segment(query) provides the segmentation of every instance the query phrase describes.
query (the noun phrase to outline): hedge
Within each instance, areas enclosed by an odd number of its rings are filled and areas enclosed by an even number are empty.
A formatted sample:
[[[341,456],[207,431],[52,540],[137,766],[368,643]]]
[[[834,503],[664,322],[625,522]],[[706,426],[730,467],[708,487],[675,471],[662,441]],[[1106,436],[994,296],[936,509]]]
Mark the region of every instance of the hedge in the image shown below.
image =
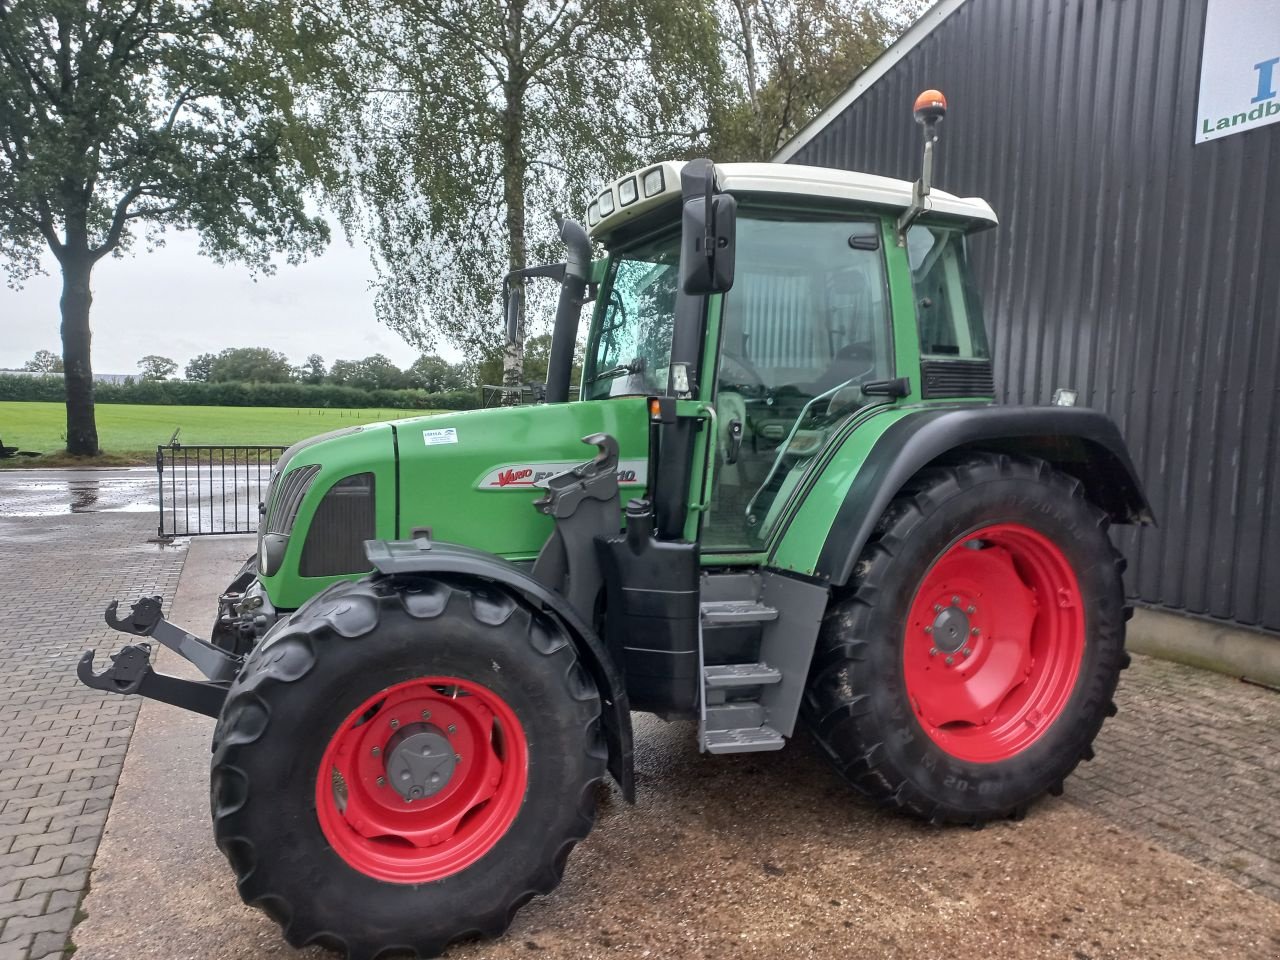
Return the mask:
[[[431,393],[419,390],[367,390],[335,385],[294,383],[211,383],[188,381],[139,381],[123,383],[95,383],[95,401],[102,403],[169,405],[221,406],[372,408],[465,410],[480,406],[479,390],[460,390],[441,393]],[[65,402],[64,380],[60,375],[37,377],[0,374],[0,400]]]

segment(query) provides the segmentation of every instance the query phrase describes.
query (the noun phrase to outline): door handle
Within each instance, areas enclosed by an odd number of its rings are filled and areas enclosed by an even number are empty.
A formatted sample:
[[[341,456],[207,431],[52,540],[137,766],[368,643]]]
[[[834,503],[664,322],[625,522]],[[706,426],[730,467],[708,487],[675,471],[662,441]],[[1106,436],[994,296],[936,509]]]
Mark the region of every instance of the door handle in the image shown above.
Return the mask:
[[[728,447],[725,457],[725,463],[729,465],[736,464],[738,460],[742,446],[744,429],[742,421],[735,417],[728,422]]]

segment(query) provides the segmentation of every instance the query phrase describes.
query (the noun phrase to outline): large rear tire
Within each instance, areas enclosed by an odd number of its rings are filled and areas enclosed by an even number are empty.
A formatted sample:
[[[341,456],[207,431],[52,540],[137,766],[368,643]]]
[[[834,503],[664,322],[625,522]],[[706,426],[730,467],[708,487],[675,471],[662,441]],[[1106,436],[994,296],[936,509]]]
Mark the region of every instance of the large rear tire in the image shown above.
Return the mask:
[[[1124,647],[1123,561],[1107,537],[1108,518],[1085,498],[1081,483],[1037,460],[982,453],[922,473],[893,501],[859,560],[853,591],[832,603],[823,626],[804,701],[803,716],[822,747],[853,786],[869,798],[937,822],[977,823],[1020,814],[1045,791],[1056,792],[1081,759],[1088,759],[1104,718],[1114,713],[1113,695],[1120,671],[1129,662]]]
[[[319,944],[359,960],[392,953],[431,958],[459,937],[500,935],[521,905],[558,884],[570,850],[589,833],[594,817],[594,785],[602,778],[606,760],[597,690],[577,660],[575,647],[552,620],[493,585],[423,578],[409,585],[376,578],[330,587],[294,614],[254,650],[230,691],[215,733],[210,800],[217,843],[232,865],[242,899],[273,916],[292,945]]]

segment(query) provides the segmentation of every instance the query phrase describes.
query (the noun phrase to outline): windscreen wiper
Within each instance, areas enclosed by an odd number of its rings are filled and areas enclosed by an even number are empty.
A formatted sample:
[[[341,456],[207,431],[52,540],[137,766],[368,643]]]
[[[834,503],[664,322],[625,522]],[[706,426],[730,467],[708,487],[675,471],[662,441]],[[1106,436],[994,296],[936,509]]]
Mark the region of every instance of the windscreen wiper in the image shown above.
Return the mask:
[[[588,379],[587,383],[594,383],[599,381],[615,379],[623,375],[643,373],[646,366],[644,358],[638,357],[627,364],[613,367],[600,372]]]

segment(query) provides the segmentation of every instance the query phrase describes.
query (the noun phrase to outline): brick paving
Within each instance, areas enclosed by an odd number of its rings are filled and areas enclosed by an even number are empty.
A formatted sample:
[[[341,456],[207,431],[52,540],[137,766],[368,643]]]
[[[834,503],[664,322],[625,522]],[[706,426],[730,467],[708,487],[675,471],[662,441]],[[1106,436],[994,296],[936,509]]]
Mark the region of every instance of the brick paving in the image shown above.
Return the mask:
[[[0,960],[39,960],[62,957],[106,819],[139,705],[136,699],[99,694],[77,683],[74,670],[81,651],[97,648],[99,665],[123,640],[103,625],[102,612],[109,597],[134,598],[143,593],[159,593],[172,598],[186,549],[145,542],[155,531],[155,512],[77,513],[41,517],[23,516],[21,485],[10,475],[0,475],[0,605],[6,616],[0,635],[0,855]]]
[[[1118,714],[1104,725],[1094,761],[1080,766],[1066,784],[1066,798],[1169,850],[1203,865],[1272,900],[1280,899],[1280,694],[1225,676],[1134,654],[1132,667],[1123,674],[1117,698]]]

